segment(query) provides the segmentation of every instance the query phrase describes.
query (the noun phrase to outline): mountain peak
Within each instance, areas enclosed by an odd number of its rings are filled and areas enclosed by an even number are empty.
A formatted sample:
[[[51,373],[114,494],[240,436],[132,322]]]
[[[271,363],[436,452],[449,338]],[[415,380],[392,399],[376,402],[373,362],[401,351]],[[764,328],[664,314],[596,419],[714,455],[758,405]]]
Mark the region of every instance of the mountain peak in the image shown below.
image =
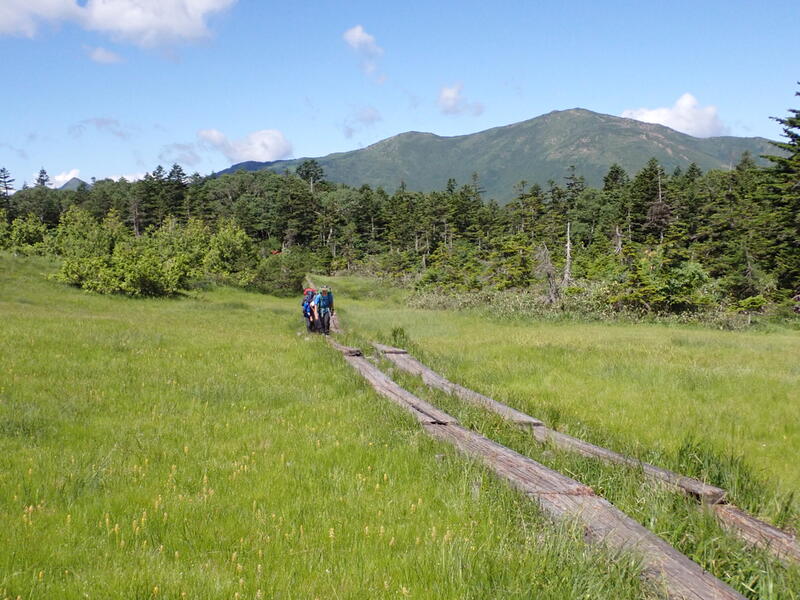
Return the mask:
[[[86,186],[90,185],[77,177],[73,177],[58,189],[64,191],[75,191],[79,189],[82,185]]]

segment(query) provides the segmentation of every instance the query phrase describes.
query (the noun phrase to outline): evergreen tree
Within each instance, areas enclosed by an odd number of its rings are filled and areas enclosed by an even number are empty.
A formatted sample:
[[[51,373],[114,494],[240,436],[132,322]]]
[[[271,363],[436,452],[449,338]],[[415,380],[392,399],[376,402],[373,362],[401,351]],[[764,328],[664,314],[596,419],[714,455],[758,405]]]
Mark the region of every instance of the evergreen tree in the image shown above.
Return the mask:
[[[312,193],[314,192],[314,184],[323,181],[324,177],[324,170],[315,159],[307,159],[297,168],[296,173],[298,177],[309,183],[309,188]]]
[[[185,221],[186,217],[184,207],[184,203],[187,186],[187,177],[181,166],[175,162],[171,168],[165,182],[165,209],[167,214],[173,216],[177,217]]]
[[[35,184],[36,187],[47,187],[50,181],[49,176],[44,168],[41,168],[39,173],[36,179]]]
[[[0,170],[0,210],[10,211],[11,205],[10,198],[14,190],[13,184],[15,180],[11,176],[9,171],[3,166]]]
[[[651,158],[643,169],[637,173],[630,185],[630,196],[628,208],[627,224],[632,240],[638,242],[644,241],[645,235],[648,231],[652,232],[660,221],[648,223],[648,215],[653,205],[664,203],[662,186],[666,181],[666,176],[662,167],[655,158]],[[661,215],[665,214],[660,205],[657,214]]]
[[[609,192],[620,189],[626,186],[629,180],[628,174],[626,172],[619,164],[615,163],[611,165],[611,166],[603,179],[603,191]]]
[[[776,147],[784,151],[784,155],[772,155],[766,156],[773,164],[770,174],[770,180],[765,187],[766,199],[771,203],[775,221],[779,228],[776,241],[776,262],[779,287],[793,291],[800,290],[800,109],[790,109],[787,118],[772,117],[783,126],[783,134],[787,141],[773,143]],[[795,94],[800,97],[800,91]]]

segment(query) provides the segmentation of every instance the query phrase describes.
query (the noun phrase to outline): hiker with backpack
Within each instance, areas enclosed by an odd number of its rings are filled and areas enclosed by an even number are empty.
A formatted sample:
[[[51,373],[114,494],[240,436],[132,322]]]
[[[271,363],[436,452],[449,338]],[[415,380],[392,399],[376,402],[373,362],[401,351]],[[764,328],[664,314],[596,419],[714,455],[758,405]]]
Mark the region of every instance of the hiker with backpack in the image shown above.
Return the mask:
[[[312,303],[317,293],[315,289],[311,288],[305,288],[303,294],[303,299],[301,304],[303,316],[305,320],[307,331],[311,332],[315,330],[315,318]]]
[[[330,332],[330,326],[331,318],[334,313],[334,304],[333,295],[329,287],[326,286],[321,288],[312,301],[312,308],[317,325],[317,329],[327,336]]]

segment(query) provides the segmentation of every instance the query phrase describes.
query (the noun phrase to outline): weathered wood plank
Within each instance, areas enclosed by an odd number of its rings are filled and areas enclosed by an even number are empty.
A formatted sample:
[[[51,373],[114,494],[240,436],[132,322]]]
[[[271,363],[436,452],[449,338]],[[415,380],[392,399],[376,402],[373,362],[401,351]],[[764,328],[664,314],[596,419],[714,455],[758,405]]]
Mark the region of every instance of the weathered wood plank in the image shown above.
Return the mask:
[[[723,500],[726,491],[693,478],[687,477],[642,461],[637,460],[557,431],[544,427],[534,429],[532,433],[537,440],[544,443],[549,442],[559,448],[573,451],[588,457],[597,458],[609,462],[641,468],[646,476],[657,480],[697,498],[705,503],[714,504]]]
[[[373,346],[380,352],[384,354],[407,354],[406,350],[394,347],[373,342]]]
[[[557,519],[578,520],[585,529],[588,540],[619,550],[631,551],[642,557],[643,574],[657,585],[662,586],[668,598],[679,600],[743,600],[742,596],[678,552],[657,536],[628,517],[605,500],[595,495],[591,488],[552,470],[481,435],[458,425],[455,419],[416,397],[399,386],[363,357],[344,353],[345,360],[358,370],[379,393],[411,411],[430,435],[453,444],[465,454],[481,461],[498,475],[538,503],[546,513]],[[434,410],[438,413],[436,421],[430,418]]]
[[[387,358],[404,371],[422,378],[426,385],[439,389],[473,404],[481,406],[496,413],[508,420],[523,426],[537,427],[543,425],[541,421],[486,396],[455,383],[451,382],[411,356],[404,350],[380,344],[373,343],[377,350],[384,354]]]
[[[454,418],[430,404],[418,398],[397,384],[389,378],[375,366],[361,356],[343,353],[347,361],[380,393],[389,398],[402,407],[408,409],[421,423],[452,423],[456,422]],[[331,340],[332,345],[336,344]]]
[[[449,381],[400,349],[378,344],[372,344],[402,370],[421,377],[426,384],[457,396],[464,400],[481,406],[512,422],[522,425],[529,425],[534,436],[539,442],[549,442],[557,447],[577,452],[583,455],[608,461],[642,468],[645,475],[666,483],[700,499],[701,501],[712,504],[721,501],[726,492],[722,489],[692,478],[686,477],[662,468],[642,462],[545,427],[541,421],[485,396]]]
[[[785,562],[791,562],[800,563],[800,544],[797,537],[760,520],[733,505],[727,504],[718,504],[711,507],[720,523],[743,541],[766,550]]]
[[[346,356],[362,356],[361,350],[357,348],[349,347],[342,345],[330,338],[327,338],[329,343],[336,349],[342,353]]]

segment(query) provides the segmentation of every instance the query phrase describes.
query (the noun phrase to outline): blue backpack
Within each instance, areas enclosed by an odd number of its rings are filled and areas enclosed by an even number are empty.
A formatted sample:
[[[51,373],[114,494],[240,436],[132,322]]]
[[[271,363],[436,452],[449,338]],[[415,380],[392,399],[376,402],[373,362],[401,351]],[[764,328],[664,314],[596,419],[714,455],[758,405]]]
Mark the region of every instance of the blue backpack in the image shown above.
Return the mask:
[[[333,295],[331,291],[328,291],[327,295],[319,294],[318,297],[319,298],[318,303],[318,308],[323,309],[330,309],[333,305]]]
[[[315,296],[316,290],[308,289],[305,294],[303,300],[301,304],[304,317],[311,317],[311,304]]]

